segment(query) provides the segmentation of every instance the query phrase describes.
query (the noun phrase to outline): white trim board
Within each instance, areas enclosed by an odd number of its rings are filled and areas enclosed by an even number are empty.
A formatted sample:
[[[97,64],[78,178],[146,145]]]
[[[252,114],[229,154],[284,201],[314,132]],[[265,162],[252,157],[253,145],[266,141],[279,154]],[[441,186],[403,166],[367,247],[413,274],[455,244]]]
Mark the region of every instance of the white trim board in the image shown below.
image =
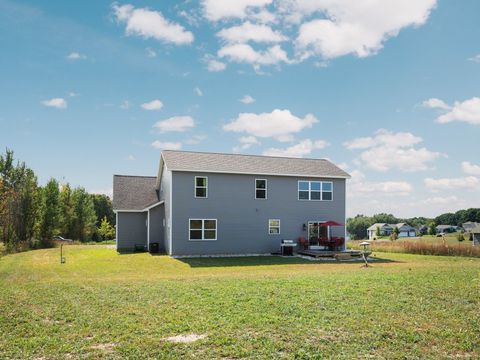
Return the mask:
[[[130,213],[128,212],[135,213],[140,213],[149,211],[151,209],[164,203],[164,201],[162,200],[146,208],[139,210],[132,210],[126,209],[114,210],[113,209],[114,213],[119,213],[123,212]]]

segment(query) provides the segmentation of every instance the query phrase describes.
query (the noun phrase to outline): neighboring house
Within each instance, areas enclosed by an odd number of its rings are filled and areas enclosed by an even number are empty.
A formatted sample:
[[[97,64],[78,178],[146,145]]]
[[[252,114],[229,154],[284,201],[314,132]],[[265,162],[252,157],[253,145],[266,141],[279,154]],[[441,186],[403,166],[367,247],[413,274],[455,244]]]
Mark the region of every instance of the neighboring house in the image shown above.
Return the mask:
[[[466,222],[462,224],[462,226],[465,232],[470,232],[475,228],[480,225],[480,223],[472,222]]]
[[[367,232],[369,240],[374,240],[377,236],[377,228],[380,232],[380,236],[390,236],[395,228],[398,228],[399,231],[398,236],[399,238],[408,237],[416,237],[416,232],[415,228],[405,223],[392,224],[382,223],[375,223],[367,229]]]
[[[346,212],[346,179],[351,176],[327,160],[290,158],[164,150],[161,154],[158,176],[152,177],[114,175],[113,205],[117,218],[117,233],[116,246],[119,251],[128,251],[140,246],[149,248],[150,244],[158,243],[160,251],[175,256],[190,255],[263,254],[280,251],[281,239],[297,240],[301,236],[307,238],[319,228],[319,224],[329,220],[344,224]],[[345,226],[331,228],[330,235],[345,237]]]
[[[427,235],[428,233],[428,226],[426,225],[420,225],[418,229],[418,233],[421,235]]]
[[[458,227],[453,225],[439,225],[435,227],[435,229],[437,234],[442,233],[452,233],[457,231],[458,229]]]
[[[480,246],[480,225],[479,223],[475,223],[477,224],[472,228],[471,228],[469,232],[472,234],[473,240],[473,245],[476,246]]]

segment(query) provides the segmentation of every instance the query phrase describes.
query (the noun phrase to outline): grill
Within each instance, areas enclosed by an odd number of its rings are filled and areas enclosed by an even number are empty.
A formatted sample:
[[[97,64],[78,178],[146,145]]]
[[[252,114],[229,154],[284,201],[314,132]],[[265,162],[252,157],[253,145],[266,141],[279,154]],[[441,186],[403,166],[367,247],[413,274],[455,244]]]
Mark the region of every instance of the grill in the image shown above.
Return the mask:
[[[293,240],[289,240],[285,239],[281,241],[281,255],[284,256],[293,256],[293,248],[297,245]]]

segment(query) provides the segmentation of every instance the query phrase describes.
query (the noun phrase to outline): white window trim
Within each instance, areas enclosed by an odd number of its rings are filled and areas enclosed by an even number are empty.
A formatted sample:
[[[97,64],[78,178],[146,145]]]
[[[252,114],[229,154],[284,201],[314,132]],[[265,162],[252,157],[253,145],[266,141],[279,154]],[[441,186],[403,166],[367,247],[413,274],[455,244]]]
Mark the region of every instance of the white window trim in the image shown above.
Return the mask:
[[[189,234],[188,239],[189,237],[189,241],[196,242],[213,241],[217,241],[218,235],[218,220],[216,219],[193,218],[192,218],[189,218],[188,222]],[[200,229],[192,229],[195,230],[201,230],[202,232],[202,239],[192,239],[190,238],[191,234],[191,230],[192,230],[190,226],[191,220],[203,221],[202,222],[202,228]],[[204,234],[205,230],[204,223],[206,221],[215,221],[215,239],[204,239]],[[209,230],[213,230],[211,229],[206,229]]]
[[[298,180],[297,183],[297,200],[300,201],[333,201],[333,192],[334,188],[333,183],[332,181],[310,180]],[[319,182],[320,184],[320,199],[311,199],[311,183],[313,182]],[[326,183],[330,183],[331,185],[331,189],[332,197],[330,200],[324,200],[323,197],[323,184]],[[300,199],[300,191],[308,191],[308,199]],[[300,190],[300,182],[307,182],[308,184],[308,190]],[[314,190],[312,191],[318,192],[318,190]]]
[[[195,176],[194,181],[194,197],[200,199],[204,199],[208,198],[208,176]],[[197,187],[200,188],[205,188],[206,190],[206,196],[204,197],[200,197],[196,195],[196,191]],[[206,185],[205,187],[201,186],[197,186],[197,178],[205,178],[206,180]]]
[[[256,178],[255,181],[255,199],[262,200],[267,200],[268,198],[268,180],[266,179],[260,178]],[[257,198],[257,190],[265,190],[265,198]],[[260,180],[265,181],[265,189],[257,188],[257,181],[259,181]]]
[[[268,234],[271,235],[280,235],[281,233],[281,220],[279,219],[268,219]],[[272,228],[277,228],[277,226],[270,226],[270,221],[278,221],[278,233],[271,233],[270,230]]]

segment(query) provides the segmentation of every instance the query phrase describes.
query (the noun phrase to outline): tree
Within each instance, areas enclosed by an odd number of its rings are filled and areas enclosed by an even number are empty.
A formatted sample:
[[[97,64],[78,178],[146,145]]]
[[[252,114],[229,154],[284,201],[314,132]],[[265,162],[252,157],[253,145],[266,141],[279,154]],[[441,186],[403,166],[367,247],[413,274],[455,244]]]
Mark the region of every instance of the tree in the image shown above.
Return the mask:
[[[392,233],[390,237],[391,240],[397,240],[399,235],[399,231],[398,227],[395,226],[393,229]]]
[[[84,188],[77,188],[72,191],[72,196],[74,207],[74,217],[72,238],[84,242],[90,240],[96,229],[96,222],[97,220],[93,202],[91,196],[86,192]]]
[[[372,218],[362,215],[358,215],[353,218],[347,219],[347,230],[350,235],[353,239],[363,239],[367,238],[367,230],[372,224]]]
[[[115,225],[116,220],[115,215],[113,211],[112,202],[110,198],[106,195],[102,194],[91,194],[92,199],[94,204],[95,211],[97,216],[97,226],[100,226],[102,221],[105,216],[109,223]]]
[[[377,223],[382,223],[395,224],[400,222],[400,219],[397,218],[393,215],[392,214],[380,213],[381,214],[377,214],[373,215],[372,220],[372,224]]]
[[[0,178],[1,182],[0,191],[0,229],[1,239],[8,250],[15,250],[23,246],[34,237],[36,230],[39,216],[40,204],[40,192],[34,172],[30,169],[26,167],[25,163],[19,161],[15,164],[13,151],[6,149],[5,155],[0,154]]]
[[[106,216],[105,215],[101,222],[99,229],[98,227],[98,232],[102,238],[102,240],[109,240],[114,238],[115,236],[115,229],[109,222]]]
[[[68,183],[61,186],[60,195],[60,210],[61,214],[60,229],[60,233],[63,237],[71,239],[74,237],[74,227],[75,209],[75,205],[72,196],[72,189]]]
[[[380,237],[381,235],[381,231],[380,226],[377,226],[376,229],[376,236]]]
[[[57,234],[60,227],[60,194],[58,182],[52,177],[43,189],[43,204],[40,229],[40,238],[43,246],[50,246],[53,236]]]
[[[431,235],[435,235],[436,233],[436,226],[435,222],[431,222],[429,225],[428,230],[428,234]]]

